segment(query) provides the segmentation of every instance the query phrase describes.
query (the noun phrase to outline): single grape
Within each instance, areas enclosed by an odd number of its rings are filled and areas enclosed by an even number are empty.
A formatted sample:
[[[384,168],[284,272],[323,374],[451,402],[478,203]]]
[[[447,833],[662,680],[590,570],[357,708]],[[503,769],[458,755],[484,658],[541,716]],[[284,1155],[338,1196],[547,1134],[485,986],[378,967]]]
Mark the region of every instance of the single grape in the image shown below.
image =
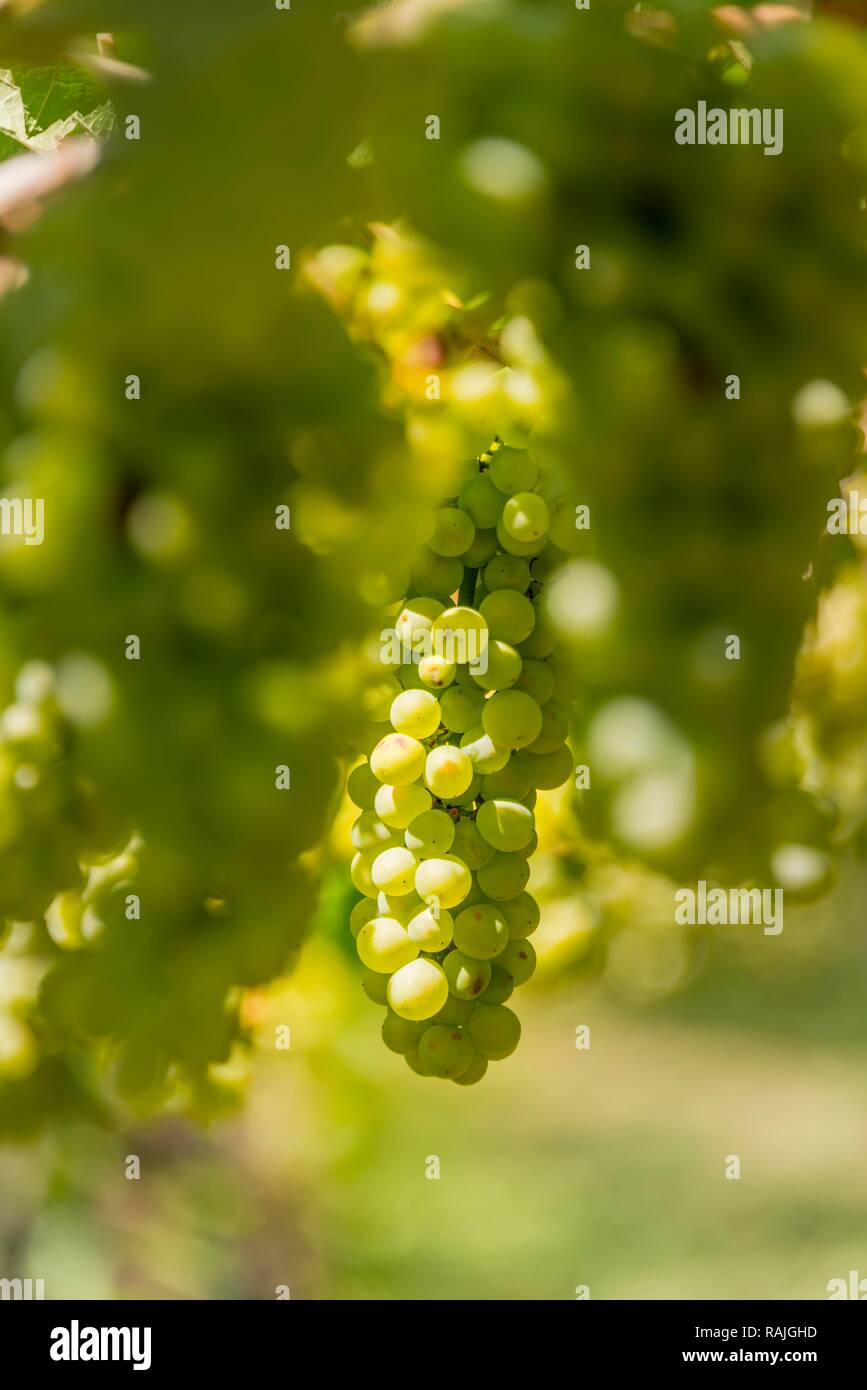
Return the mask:
[[[477,529],[489,530],[495,527],[504,505],[504,496],[495,486],[487,474],[479,473],[466,483],[459,496],[459,505],[468,515]]]
[[[362,810],[369,810],[374,808],[374,799],[380,784],[371,769],[369,763],[365,761],[352,769],[348,776],[347,783],[347,791],[350,798],[357,807]]]
[[[531,580],[530,568],[523,559],[507,554],[502,554],[494,557],[487,566],[484,573],[484,581],[490,593],[503,589],[515,591],[524,594],[529,587]]]
[[[497,746],[481,725],[477,726],[461,736],[460,746],[471,761],[475,771],[481,775],[492,773],[503,768],[509,760],[509,753],[507,749]]]
[[[497,554],[498,544],[495,530],[478,530],[472,543],[460,558],[464,568],[480,570]]]
[[[459,559],[437,554],[427,546],[420,551],[411,568],[411,578],[413,584],[421,594],[434,594],[451,595],[459,588],[463,575],[463,565]]]
[[[401,687],[396,675],[384,676],[374,684],[366,687],[361,693],[360,704],[366,718],[374,722],[384,722],[388,719],[391,703],[400,692]]]
[[[536,483],[538,475],[538,468],[526,452],[508,448],[501,448],[492,458],[488,472],[489,477],[499,491],[509,496],[532,489]]]
[[[395,631],[405,651],[410,654],[424,654],[423,650],[430,634],[434,620],[445,611],[442,603],[432,598],[420,596],[407,600],[395,622]]]
[[[521,674],[514,684],[514,688],[520,690],[529,695],[541,706],[551,699],[554,694],[555,682],[554,676],[546,663],[530,658],[523,660]]]
[[[490,981],[491,967],[488,962],[472,958],[457,950],[453,950],[444,957],[443,968],[451,993],[461,1000],[475,1001],[487,986]]]
[[[473,681],[484,690],[502,690],[510,688],[518,682],[522,669],[522,658],[515,648],[501,639],[490,640],[479,662],[469,667]]]
[[[393,733],[380,740],[372,751],[370,762],[372,770],[380,782],[393,786],[408,786],[419,778],[424,771],[425,761],[425,750],[422,744],[416,739],[403,734]]]
[[[460,734],[465,732],[479,722],[484,704],[484,696],[481,691],[464,686],[456,685],[445,691],[440,701],[442,723],[447,730]]]
[[[454,921],[454,939],[457,949],[465,955],[478,960],[490,960],[497,956],[507,947],[509,940],[509,929],[506,920],[493,905],[481,903],[462,910]]]
[[[480,611],[488,626],[490,637],[510,644],[523,642],[532,632],[536,619],[536,613],[530,600],[524,595],[506,587],[490,593],[480,604]]]
[[[407,786],[397,786],[379,785],[374,802],[374,808],[379,819],[393,829],[403,830],[419,815],[431,807],[432,799],[430,792],[418,783]]]
[[[454,855],[463,861],[469,869],[475,871],[491,860],[494,850],[479,832],[473,819],[462,817],[456,824],[454,837],[451,848]]]
[[[422,1069],[417,1052],[411,1052],[404,1055],[404,1061],[416,1075],[432,1079],[431,1075]]]
[[[511,555],[528,559],[538,555],[545,545],[544,538],[534,542],[523,542],[518,540],[506,530],[501,517],[497,525],[496,532],[498,542],[502,550]]]
[[[481,868],[477,875],[479,886],[486,895],[495,902],[505,902],[515,897],[524,890],[529,878],[529,865],[519,855],[497,852],[489,863]]]
[[[479,794],[481,779],[479,775],[474,772],[470,785],[461,795],[444,796],[440,798],[445,805],[449,807],[467,808],[472,807]]]
[[[428,543],[430,549],[439,556],[454,557],[462,555],[472,543],[475,535],[475,526],[467,513],[459,508],[444,507],[436,510],[434,514],[434,529]]]
[[[405,846],[418,858],[428,858],[445,855],[451,849],[455,834],[454,822],[447,812],[439,810],[428,810],[418,817],[405,830]]]
[[[364,811],[354,822],[350,832],[350,838],[355,850],[380,850],[396,842],[396,831],[381,821],[374,811]]]
[[[534,787],[540,790],[552,790],[566,783],[572,776],[574,769],[572,753],[567,744],[562,744],[549,753],[528,753],[526,760],[527,768]]]
[[[435,954],[447,948],[452,942],[454,925],[452,915],[447,909],[441,908],[436,911],[429,907],[422,907],[408,922],[407,931],[411,939],[418,947],[421,953]]]
[[[362,972],[361,983],[363,991],[371,1002],[378,1005],[387,1005],[387,988],[389,981],[389,976],[385,974],[365,968]]]
[[[512,538],[523,543],[535,543],[546,537],[550,524],[550,514],[547,504],[543,498],[537,494],[527,491],[523,491],[509,497],[504,506],[502,516],[502,525]]]
[[[497,746],[507,749],[521,749],[533,742],[540,732],[542,725],[541,707],[530,696],[521,691],[507,690],[495,693],[485,704],[482,717],[483,728]]]
[[[538,754],[550,754],[563,744],[568,736],[571,713],[570,707],[555,700],[550,700],[542,710],[542,728],[540,734],[527,748],[527,753]]]
[[[432,1023],[439,1023],[464,1026],[472,1012],[474,1005],[473,1001],[460,999],[450,993],[444,1005],[431,1020]]]
[[[520,851],[530,840],[535,828],[534,813],[519,801],[503,798],[484,801],[477,811],[476,824],[480,833],[495,850],[503,852]]]
[[[390,706],[390,717],[392,725],[398,734],[405,735],[421,740],[430,736],[440,727],[440,708],[438,699],[429,690],[406,690],[397,695]]]
[[[429,1019],[443,1007],[449,995],[449,984],[443,969],[435,962],[425,958],[418,958],[396,970],[388,982],[387,997],[390,1006],[400,1017],[414,1021]]]
[[[412,1021],[402,1018],[389,1008],[382,1023],[381,1035],[385,1046],[395,1053],[402,1055],[413,1052],[417,1052],[420,1040],[428,1025],[423,1021]]]
[[[479,999],[480,1003],[490,1005],[506,1003],[514,991],[514,983],[512,977],[506,970],[499,968],[499,961],[492,968],[491,981]]]
[[[523,658],[543,660],[550,656],[557,644],[557,633],[545,609],[536,598],[532,603],[536,613],[536,620],[533,630],[527,638],[519,644],[519,650]]]
[[[419,953],[419,949],[399,922],[393,919],[377,917],[366,923],[361,929],[356,940],[357,951],[362,962],[368,969],[386,974],[391,974],[415,959]]]
[[[463,1086],[474,1085],[483,1079],[488,1067],[488,1061],[482,1054],[474,1050],[473,1057],[466,1070],[459,1075],[452,1078],[454,1083]]]
[[[486,648],[489,635],[484,618],[473,608],[461,605],[445,609],[432,621],[430,634],[431,650],[457,665],[477,662]]]
[[[507,973],[515,986],[520,986],[528,981],[534,973],[536,966],[536,954],[532,943],[525,939],[513,939],[508,942],[497,961],[498,967]]]
[[[403,690],[421,690],[426,688],[419,673],[420,663],[413,659],[401,665],[397,675]]]
[[[371,872],[376,853],[371,851],[359,851],[353,857],[350,864],[350,877],[354,887],[367,898],[376,898],[377,888],[373,881]]]
[[[417,668],[420,681],[426,687],[436,691],[442,690],[451,685],[455,678],[456,670],[455,664],[433,653],[421,658]]]
[[[380,852],[373,862],[371,873],[372,881],[378,889],[396,897],[412,892],[417,868],[417,860],[410,850],[405,847],[396,846]]]
[[[474,1055],[473,1047],[460,1028],[436,1023],[426,1029],[418,1045],[418,1055],[421,1069],[431,1075],[447,1079],[458,1077],[469,1067]]]
[[[538,927],[541,915],[539,905],[530,893],[523,891],[512,899],[501,904],[501,910],[508,924],[511,939],[523,939],[530,936]]]
[[[379,915],[379,908],[376,901],[368,898],[364,898],[355,905],[351,911],[349,924],[353,938],[357,938],[359,932],[364,925]]]
[[[424,764],[424,774],[427,785],[436,797],[443,799],[460,795],[467,790],[472,780],[474,768],[469,756],[463,750],[452,745],[445,744],[431,750],[428,754]]]
[[[499,771],[483,776],[481,792],[485,799],[504,797],[515,800],[520,800],[530,792],[532,785],[530,773],[520,755],[512,754],[506,764]]]
[[[510,1009],[502,1005],[485,1005],[478,1003],[467,1025],[468,1034],[475,1048],[490,1060],[500,1060],[510,1055],[516,1048],[520,1038],[521,1028],[519,1020]]]
[[[435,900],[440,910],[455,907],[466,898],[472,883],[472,876],[466,865],[454,856],[450,855],[422,860],[418,865],[415,875],[415,886],[417,894],[429,905]]]
[[[526,860],[531,859],[538,847],[538,833],[534,830],[526,844],[514,851]]]

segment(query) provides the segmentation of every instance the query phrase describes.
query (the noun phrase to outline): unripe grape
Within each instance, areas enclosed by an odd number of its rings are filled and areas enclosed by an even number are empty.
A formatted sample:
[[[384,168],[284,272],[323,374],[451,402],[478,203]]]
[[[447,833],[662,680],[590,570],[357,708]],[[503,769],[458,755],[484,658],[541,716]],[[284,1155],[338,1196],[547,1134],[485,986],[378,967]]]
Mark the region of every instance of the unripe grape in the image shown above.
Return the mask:
[[[539,705],[528,695],[520,691],[509,690],[496,693],[486,702],[482,717],[483,728],[496,745],[506,749],[519,749],[525,747],[538,737],[542,726],[542,714]]]
[[[454,938],[457,949],[465,955],[478,960],[489,960],[499,955],[509,943],[509,927],[503,916],[490,904],[478,904],[460,911],[454,923]]]
[[[550,524],[550,514],[547,504],[542,497],[532,492],[524,491],[510,496],[505,504],[502,515],[502,525],[509,535],[518,541],[526,543],[535,543],[545,538]]]
[[[464,1000],[476,1000],[490,982],[491,968],[488,962],[470,957],[457,950],[453,950],[444,958],[443,967],[449,990],[458,998]]]
[[[433,1079],[429,1074],[422,1070],[417,1051],[408,1053],[404,1055],[404,1061],[415,1074],[421,1077],[425,1077],[428,1079]]]
[[[481,779],[479,775],[474,772],[470,785],[461,795],[444,796],[440,798],[446,806],[462,808],[472,806],[479,794]]]
[[[373,809],[376,792],[381,784],[372,772],[369,763],[365,761],[352,769],[348,776],[347,783],[347,791],[350,798],[359,809],[366,810]]]
[[[483,802],[476,813],[476,825],[480,833],[495,850],[505,852],[519,851],[530,840],[534,830],[534,813],[519,802],[500,798]]]
[[[477,876],[480,888],[491,899],[497,902],[505,902],[515,897],[524,890],[529,878],[529,865],[518,855],[497,852],[489,863],[479,870]]]
[[[440,556],[457,557],[467,550],[475,537],[475,527],[468,514],[457,507],[438,508],[434,515],[434,528],[428,543],[430,549]]]
[[[499,968],[499,960],[492,968],[491,980],[479,1000],[480,1003],[490,1005],[506,1003],[513,993],[515,985],[510,974]]]
[[[486,648],[489,637],[487,625],[483,617],[474,609],[461,604],[444,610],[432,621],[430,638],[432,651],[457,664],[476,663]]]
[[[463,575],[463,564],[456,558],[438,554],[426,546],[418,555],[412,566],[411,577],[413,585],[423,594],[451,595],[459,588]]]
[[[376,745],[371,754],[370,763],[372,770],[380,782],[393,786],[408,786],[420,777],[425,768],[425,750],[422,744],[414,738],[402,734],[394,733],[386,736]]]
[[[389,711],[393,700],[400,694],[401,686],[395,674],[382,678],[362,691],[360,698],[360,704],[366,718],[375,723],[381,723],[387,721],[389,717]]]
[[[475,689],[457,685],[444,692],[440,701],[441,717],[444,727],[451,732],[464,733],[479,721],[484,704],[484,695]]]
[[[509,496],[531,489],[535,486],[538,474],[538,468],[526,452],[502,447],[492,458],[488,472],[490,478],[499,491]]]
[[[453,937],[453,918],[448,910],[441,908],[435,914],[431,908],[423,907],[408,921],[407,931],[411,939],[418,947],[420,952],[435,954],[445,949],[451,944]]]
[[[398,786],[380,785],[375,797],[374,808],[380,820],[393,829],[404,830],[419,815],[430,808],[432,801],[430,792],[418,783],[407,786]]]
[[[485,1005],[478,1003],[467,1025],[468,1034],[475,1049],[491,1060],[500,1060],[510,1055],[516,1048],[520,1038],[521,1028],[519,1020],[511,1010],[502,1005]]]
[[[450,992],[444,1005],[431,1020],[432,1023],[439,1023],[464,1026],[472,1012],[474,1005],[473,1001],[460,999]]]
[[[483,776],[481,789],[482,795],[486,800],[502,797],[514,800],[522,800],[530,791],[532,787],[531,776],[524,759],[518,754],[512,754],[506,764],[499,771]]]
[[[401,666],[397,674],[402,690],[421,690],[426,688],[419,673],[420,662],[410,660]]]
[[[412,892],[417,866],[417,859],[407,847],[396,846],[380,852],[374,859],[371,870],[371,877],[376,888],[394,896],[400,896]]]
[[[536,613],[530,600],[524,595],[507,588],[502,588],[490,593],[482,602],[479,610],[487,623],[491,640],[495,639],[511,644],[516,644],[525,640],[532,632],[536,619]]]
[[[496,554],[498,547],[498,543],[495,530],[477,530],[472,543],[461,557],[461,562],[466,569],[481,570]]]
[[[393,726],[397,733],[421,740],[430,736],[440,727],[440,708],[438,700],[429,690],[406,690],[398,694],[391,704],[389,717]]]
[[[418,1045],[418,1056],[421,1069],[429,1074],[447,1079],[459,1077],[469,1066],[474,1056],[474,1048],[459,1027],[435,1024],[426,1029]]]
[[[527,752],[533,754],[549,754],[564,743],[568,735],[571,710],[567,705],[555,700],[550,700],[542,710],[542,728],[539,735],[527,748]]]
[[[455,678],[456,670],[455,664],[436,654],[432,653],[421,658],[417,668],[420,681],[424,686],[437,691],[442,690],[451,685]]]
[[[519,557],[506,554],[494,556],[487,566],[484,573],[484,581],[490,593],[505,589],[525,594],[530,585],[531,576],[528,564]]]
[[[507,973],[515,986],[520,986],[530,979],[536,968],[536,954],[531,942],[525,939],[514,939],[509,941],[498,958],[498,967]]]
[[[361,929],[356,940],[357,951],[362,962],[368,969],[385,974],[391,974],[415,959],[419,953],[419,949],[399,922],[393,919],[378,917],[366,923]]]
[[[502,549],[511,555],[529,559],[539,554],[545,543],[544,538],[534,542],[527,542],[519,541],[506,530],[501,517],[496,529],[497,539]]]
[[[378,851],[396,842],[396,831],[382,822],[374,811],[364,811],[354,822],[350,832],[350,839],[355,849],[360,851],[376,849]]]
[[[531,859],[538,847],[538,833],[534,830],[526,844],[515,851],[519,855],[526,860]]]
[[[466,898],[472,883],[472,876],[465,864],[453,855],[427,859],[419,863],[415,875],[415,890],[426,903],[436,900],[440,909],[455,907]]]
[[[354,906],[350,915],[350,929],[354,938],[356,939],[362,927],[379,915],[378,903],[374,900],[369,898],[364,898]]]
[[[476,1084],[484,1077],[488,1067],[488,1061],[482,1054],[474,1050],[473,1057],[467,1069],[458,1076],[452,1078],[454,1083],[463,1086],[468,1086]]]
[[[477,666],[470,667],[472,678],[475,683],[484,690],[500,691],[516,685],[522,669],[522,659],[516,648],[499,639],[488,641],[485,653]]]
[[[419,597],[408,599],[395,622],[395,631],[406,652],[418,654],[425,644],[435,619],[445,611],[442,603],[432,597]]]
[[[526,761],[528,771],[534,787],[540,790],[552,790],[566,783],[571,777],[574,770],[572,753],[567,744],[562,744],[549,753],[528,753]]]
[[[490,861],[494,853],[493,849],[479,832],[474,820],[469,818],[461,818],[456,824],[454,837],[451,848],[454,855],[463,861],[469,869],[475,871]]]
[[[377,896],[378,915],[395,919],[406,928],[412,917],[424,909],[424,904],[415,892],[398,895],[390,894],[384,891],[380,891]]]
[[[370,851],[359,851],[353,857],[350,864],[350,878],[355,888],[366,897],[375,898],[377,893],[377,888],[373,881],[371,871],[375,853]]]
[[[495,487],[488,474],[478,473],[466,483],[459,496],[459,505],[468,515],[477,529],[489,530],[495,527],[504,505],[504,495]]]
[[[392,1052],[402,1055],[417,1051],[420,1040],[428,1025],[423,1021],[415,1022],[402,1018],[389,1008],[382,1023],[381,1035],[384,1043]]]
[[[418,958],[398,969],[388,982],[387,995],[389,1005],[401,1018],[417,1021],[430,1018],[442,1008],[448,998],[449,986],[443,969],[435,962],[425,958]]]
[[[501,904],[501,910],[509,926],[510,939],[523,939],[530,936],[536,929],[539,924],[541,914],[538,904],[531,894],[523,891],[512,899]]]
[[[476,772],[482,775],[493,773],[503,768],[509,760],[509,750],[497,746],[481,726],[476,726],[461,737],[461,747],[471,761]]]
[[[363,991],[371,1002],[378,1005],[387,1005],[387,989],[390,978],[385,974],[365,968],[362,972],[361,983]]]
[[[558,634],[551,621],[545,608],[537,600],[533,600],[533,605],[536,615],[536,620],[533,630],[527,638],[519,644],[519,651],[523,658],[542,660],[550,656],[556,647]]]
[[[405,846],[418,858],[428,858],[444,855],[451,849],[455,833],[454,821],[446,812],[439,810],[430,810],[423,813],[408,826],[405,832]]]
[[[529,695],[541,706],[550,700],[554,694],[555,686],[555,679],[553,674],[544,662],[529,657],[523,660],[521,674],[514,684],[514,688],[520,690]]]
[[[473,765],[469,757],[463,750],[452,745],[445,744],[431,750],[424,763],[424,774],[426,783],[435,796],[442,799],[461,795],[469,787],[473,777]]]

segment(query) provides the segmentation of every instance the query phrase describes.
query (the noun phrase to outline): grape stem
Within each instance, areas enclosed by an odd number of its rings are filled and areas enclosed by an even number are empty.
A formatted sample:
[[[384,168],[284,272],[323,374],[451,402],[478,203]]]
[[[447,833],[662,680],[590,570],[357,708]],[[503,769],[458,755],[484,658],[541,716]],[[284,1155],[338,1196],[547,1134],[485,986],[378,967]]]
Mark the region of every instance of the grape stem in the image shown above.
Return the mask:
[[[475,594],[478,570],[466,568],[464,572],[458,595],[458,605],[472,607]]]

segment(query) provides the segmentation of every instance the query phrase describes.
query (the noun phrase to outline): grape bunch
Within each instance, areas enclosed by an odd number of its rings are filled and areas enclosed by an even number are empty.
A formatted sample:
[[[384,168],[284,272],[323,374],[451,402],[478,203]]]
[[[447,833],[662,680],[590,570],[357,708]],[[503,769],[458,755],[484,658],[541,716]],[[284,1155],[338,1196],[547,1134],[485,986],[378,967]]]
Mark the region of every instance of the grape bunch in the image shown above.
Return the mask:
[[[489,1062],[508,1057],[518,1045],[521,1024],[508,1004],[514,989],[531,979],[536,961],[530,937],[540,922],[539,905],[526,890],[536,838],[534,809],[538,791],[562,786],[572,774],[569,734],[572,690],[568,666],[555,657],[556,635],[544,604],[548,577],[561,551],[551,540],[552,512],[556,515],[557,489],[528,453],[495,440],[459,481],[460,491],[435,511],[427,543],[412,565],[410,592],[392,611],[393,628],[384,630],[382,660],[388,669],[366,702],[372,720],[367,755],[348,775],[348,795],[360,811],[352,829],[352,882],[362,896],[349,920],[364,971],[362,985],[370,1000],[386,1008],[382,1040],[417,1073],[471,1085],[483,1078]]]

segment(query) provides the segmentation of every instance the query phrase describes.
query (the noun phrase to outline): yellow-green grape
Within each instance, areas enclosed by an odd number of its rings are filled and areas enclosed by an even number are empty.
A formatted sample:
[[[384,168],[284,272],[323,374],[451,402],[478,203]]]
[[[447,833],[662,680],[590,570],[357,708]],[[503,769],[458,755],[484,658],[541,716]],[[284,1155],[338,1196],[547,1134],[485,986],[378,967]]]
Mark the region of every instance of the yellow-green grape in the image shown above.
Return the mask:
[[[539,790],[552,790],[566,783],[573,774],[573,755],[567,745],[562,744],[549,753],[538,753],[528,754],[526,760],[527,770],[534,787]]]
[[[470,546],[475,536],[475,527],[469,516],[461,508],[445,507],[436,510],[434,514],[434,527],[428,542],[429,548],[437,555],[448,557],[456,557],[462,555]]]
[[[354,887],[366,897],[375,898],[377,894],[377,888],[373,881],[371,871],[375,854],[370,851],[359,851],[353,857],[350,864],[350,877]]]
[[[474,1050],[473,1057],[467,1069],[458,1076],[452,1078],[455,1084],[463,1086],[470,1086],[478,1083],[485,1076],[488,1066],[488,1060],[479,1052]]]
[[[437,698],[429,690],[404,690],[395,697],[390,707],[390,719],[393,727],[397,733],[410,736],[421,740],[430,736],[440,727],[440,707]]]
[[[460,745],[471,761],[476,772],[480,775],[490,774],[502,769],[509,760],[509,752],[507,748],[499,747],[484,730],[483,726],[477,726],[461,736]]]
[[[404,1061],[416,1075],[430,1079],[435,1079],[430,1077],[428,1073],[424,1072],[421,1067],[418,1056],[417,1051],[405,1054]]]
[[[0,1078],[11,1081],[23,1079],[33,1072],[39,1059],[39,1054],[35,1038],[29,1028],[10,1012],[2,1011],[0,1015]]]
[[[516,649],[501,639],[489,640],[484,654],[477,665],[470,668],[473,681],[484,690],[492,690],[496,691],[508,689],[517,683],[522,671],[522,658]]]
[[[378,788],[374,800],[374,808],[377,816],[384,824],[396,830],[405,830],[411,821],[430,808],[432,801],[431,793],[424,787],[418,784],[406,786],[390,786],[377,783]]]
[[[527,748],[528,754],[549,754],[564,743],[568,735],[570,714],[569,706],[555,700],[550,700],[542,709],[542,728],[540,734]]]
[[[520,851],[528,842],[534,832],[535,824],[534,813],[521,803],[513,800],[498,798],[483,802],[476,813],[476,825],[479,832],[494,850],[506,852]]]
[[[450,993],[449,994],[444,1005],[431,1020],[430,1022],[464,1026],[465,1025],[474,1007],[474,1002],[470,1000],[463,1000]]]
[[[536,613],[531,602],[525,595],[505,587],[492,592],[481,602],[479,610],[487,623],[491,639],[495,639],[511,644],[521,643],[530,635],[535,625]]]
[[[496,852],[492,860],[478,871],[477,878],[480,887],[487,897],[497,902],[505,902],[515,897],[524,890],[529,878],[529,865],[519,855]]]
[[[481,777],[474,771],[472,780],[465,792],[459,795],[441,797],[442,802],[449,807],[468,808],[472,807],[479,794]]]
[[[395,631],[405,651],[411,654],[423,654],[434,620],[445,611],[442,603],[430,597],[415,597],[406,601],[395,622]]]
[[[478,830],[474,819],[462,817],[456,824],[454,837],[451,848],[453,854],[464,862],[470,870],[476,871],[493,857],[494,851]]]
[[[445,1079],[454,1079],[467,1070],[474,1056],[474,1048],[460,1028],[436,1023],[425,1030],[418,1045],[418,1056],[421,1069],[428,1074]]]
[[[528,658],[540,660],[544,660],[552,654],[557,643],[557,633],[545,609],[536,598],[532,603],[536,614],[536,620],[533,630],[527,638],[519,644],[519,651],[523,659]]]
[[[436,902],[439,909],[455,907],[466,898],[472,884],[472,876],[466,865],[453,855],[427,859],[419,863],[415,875],[415,889],[419,896],[428,904]]]
[[[511,976],[503,969],[499,968],[499,960],[492,968],[491,980],[478,1002],[489,1005],[506,1003],[514,991],[515,986]]]
[[[398,679],[403,690],[420,690],[426,688],[419,673],[419,663],[415,658],[401,665],[397,673]]]
[[[453,938],[453,917],[447,909],[440,909],[435,913],[430,907],[423,907],[408,921],[407,928],[409,936],[418,947],[420,952],[434,954],[446,949],[450,945]]]
[[[461,734],[466,732],[480,721],[485,698],[481,691],[461,685],[454,685],[444,692],[440,700],[441,718],[443,725],[448,731]]]
[[[385,974],[365,968],[362,972],[361,985],[365,994],[370,1001],[377,1005],[387,1005],[387,989],[390,978]]]
[[[424,763],[424,773],[426,784],[435,796],[441,799],[459,796],[469,788],[473,778],[473,764],[464,750],[451,745],[446,744],[430,750]]]
[[[500,492],[510,496],[523,492],[528,492],[535,486],[538,475],[538,468],[526,452],[504,447],[493,455],[488,471],[488,476]]]
[[[503,768],[482,778],[481,794],[486,799],[501,797],[518,800],[524,798],[532,789],[532,779],[524,758],[518,754],[512,754]]]
[[[477,662],[486,648],[489,636],[486,621],[476,609],[459,605],[444,610],[432,620],[430,632],[430,643],[433,651],[458,665]]]
[[[420,1040],[429,1025],[423,1021],[417,1022],[402,1018],[389,1008],[382,1023],[381,1036],[386,1047],[393,1052],[400,1055],[417,1052]]]
[[[503,508],[505,499],[502,493],[496,488],[488,475],[483,473],[478,473],[467,482],[461,491],[458,501],[461,509],[466,512],[477,529],[488,530],[494,528]]]
[[[538,555],[545,545],[544,538],[534,542],[524,542],[517,539],[507,531],[501,518],[497,525],[496,532],[498,542],[503,550],[512,555],[529,559]]]
[[[521,749],[533,742],[538,737],[542,727],[542,714],[539,705],[528,695],[521,691],[507,690],[495,693],[486,703],[483,710],[482,721],[484,730],[498,747],[509,749]]]
[[[348,776],[347,783],[347,791],[350,798],[357,807],[362,810],[369,810],[374,808],[376,792],[381,785],[371,770],[369,763],[365,761],[352,769]]]
[[[463,563],[456,558],[438,554],[426,546],[416,558],[411,569],[411,580],[416,589],[425,594],[452,595],[459,587],[463,577]]]
[[[522,891],[512,899],[501,904],[501,910],[508,924],[510,939],[523,939],[530,936],[539,925],[541,913],[537,901],[527,891]]]
[[[457,949],[465,955],[478,960],[490,960],[500,955],[509,944],[509,927],[503,916],[493,905],[481,903],[462,910],[454,920],[454,939]]]
[[[385,974],[391,974],[415,959],[419,953],[419,948],[411,939],[403,926],[394,919],[377,917],[364,924],[356,939],[356,947],[361,961],[368,969]]]
[[[415,892],[399,895],[394,895],[380,890],[377,896],[378,915],[395,919],[405,928],[413,916],[424,908],[424,904]]]
[[[521,673],[514,684],[514,688],[528,694],[541,706],[545,705],[554,695],[555,685],[555,679],[551,670],[544,662],[531,658],[527,658],[523,660]]]
[[[353,938],[357,938],[362,927],[379,915],[379,907],[377,901],[368,898],[364,898],[354,906],[351,912],[349,924]]]
[[[467,1024],[467,1029],[471,1042],[477,1050],[490,1060],[500,1060],[510,1055],[516,1048],[520,1039],[521,1027],[517,1016],[508,1008],[502,1005],[486,1005],[478,1003]]]
[[[408,826],[405,832],[405,845],[417,858],[422,859],[445,855],[451,849],[455,833],[455,825],[448,813],[438,810],[430,810],[423,813]]]
[[[543,540],[546,536],[550,525],[550,514],[546,501],[536,493],[524,491],[510,496],[504,506],[502,516],[502,525],[511,537],[520,542],[531,543]]]
[[[477,530],[472,543],[461,557],[461,562],[465,568],[480,570],[495,556],[498,548],[498,543],[495,530]]]
[[[514,591],[525,594],[530,585],[531,575],[528,564],[521,558],[507,554],[501,554],[494,557],[488,564],[484,572],[484,582],[490,593],[503,589]]]
[[[432,653],[421,658],[417,668],[420,681],[426,687],[436,691],[444,690],[451,685],[455,678],[456,672],[456,666],[454,662],[450,661],[439,655]]]
[[[396,970],[388,982],[387,997],[390,1006],[401,1018],[417,1021],[431,1018],[442,1008],[448,998],[449,986],[444,971],[436,962],[420,957]]]
[[[360,703],[366,718],[375,723],[388,721],[391,704],[401,690],[401,686],[395,674],[383,677],[373,685],[367,687],[361,692]]]
[[[549,529],[549,538],[553,545],[570,554],[578,554],[582,548],[583,530],[576,525],[577,515],[577,505],[574,499],[562,498],[551,509],[551,519]]]
[[[518,987],[527,982],[534,973],[536,966],[536,954],[532,943],[525,939],[513,939],[508,942],[497,961],[498,968],[506,972],[510,977],[514,985]]]
[[[488,962],[470,957],[457,950],[453,950],[444,958],[443,967],[450,992],[462,1000],[476,1000],[490,982],[491,968]]]
[[[82,922],[85,906],[80,893],[72,889],[59,894],[54,898],[45,912],[45,925],[52,942],[62,950],[77,950],[82,948],[85,944],[82,932]]]
[[[538,847],[538,833],[534,830],[525,845],[514,851],[526,860],[529,860],[536,851]]]
[[[355,849],[361,851],[375,849],[379,850],[395,843],[398,832],[381,821],[374,811],[369,810],[363,812],[354,822],[350,832],[351,841]]]
[[[393,786],[408,786],[420,777],[425,767],[425,750],[422,744],[414,738],[403,734],[393,733],[380,740],[372,751],[370,760],[371,768],[380,782]]]
[[[394,896],[401,896],[412,892],[416,873],[417,862],[415,857],[407,847],[396,846],[380,852],[374,860],[371,869],[371,877],[376,888]]]

